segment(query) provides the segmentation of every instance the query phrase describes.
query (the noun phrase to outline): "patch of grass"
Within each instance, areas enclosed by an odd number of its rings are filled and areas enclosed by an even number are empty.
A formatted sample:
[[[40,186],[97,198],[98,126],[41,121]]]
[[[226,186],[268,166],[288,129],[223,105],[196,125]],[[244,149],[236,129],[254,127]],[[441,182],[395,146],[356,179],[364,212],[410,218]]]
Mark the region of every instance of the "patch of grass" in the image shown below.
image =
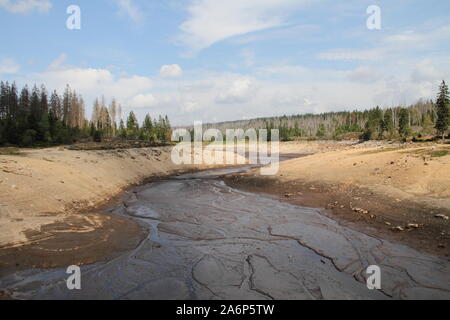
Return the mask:
[[[441,157],[449,155],[449,151],[447,150],[437,150],[439,151],[435,151],[430,153],[431,157]]]
[[[388,148],[378,149],[374,150],[364,151],[359,153],[358,155],[364,155],[375,154],[379,153],[390,152],[400,150],[404,148],[400,147],[390,147]]]
[[[422,149],[410,150],[401,153],[407,154],[414,155],[412,156],[437,157],[443,157],[449,155],[450,153],[448,149],[431,150],[428,148],[420,148]]]

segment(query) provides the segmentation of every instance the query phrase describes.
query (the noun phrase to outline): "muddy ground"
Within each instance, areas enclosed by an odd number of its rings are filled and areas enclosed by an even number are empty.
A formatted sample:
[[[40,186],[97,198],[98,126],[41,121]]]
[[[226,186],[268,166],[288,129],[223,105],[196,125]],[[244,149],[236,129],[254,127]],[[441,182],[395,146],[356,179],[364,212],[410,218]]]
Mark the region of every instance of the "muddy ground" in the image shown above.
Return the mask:
[[[252,192],[258,192],[273,195],[279,200],[302,206],[327,209],[324,213],[331,218],[336,219],[343,224],[372,235],[377,235],[381,237],[405,244],[419,250],[450,258],[450,221],[435,216],[439,214],[450,215],[450,210],[437,210],[422,204],[412,203],[408,200],[402,200],[384,197],[375,194],[366,188],[343,184],[327,184],[322,182],[300,181],[281,182],[275,178],[268,177],[252,176],[245,174],[231,175],[223,177],[227,184],[232,187]]]

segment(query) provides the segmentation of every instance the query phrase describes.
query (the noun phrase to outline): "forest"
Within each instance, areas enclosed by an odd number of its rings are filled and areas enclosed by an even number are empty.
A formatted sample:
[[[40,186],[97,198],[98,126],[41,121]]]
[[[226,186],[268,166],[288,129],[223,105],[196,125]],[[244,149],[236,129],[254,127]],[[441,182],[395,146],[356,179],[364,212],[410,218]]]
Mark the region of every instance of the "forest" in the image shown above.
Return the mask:
[[[54,91],[50,95],[44,85],[38,86],[34,85],[31,89],[26,85],[19,91],[15,82],[11,83],[0,81],[0,145],[29,147],[34,146],[46,146],[66,144],[82,141],[91,141],[100,142],[104,139],[141,140],[165,144],[170,141],[171,129],[168,117],[160,116],[154,119],[149,115],[146,116],[144,122],[140,125],[136,116],[132,110],[124,123],[121,116],[122,108],[114,99],[107,105],[104,97],[95,100],[91,120],[86,120],[84,99],[67,85],[62,95]]]
[[[49,95],[45,85],[38,86],[34,85],[30,90],[26,84],[19,93],[15,82],[11,83],[0,81],[0,145],[35,146],[45,146],[74,143],[80,141],[92,141],[99,142],[105,139],[138,140],[165,144],[170,142],[172,129],[167,116],[160,116],[154,119],[148,114],[141,125],[132,110],[125,121],[121,119],[122,107],[114,98],[108,105],[103,97],[94,101],[91,120],[87,120],[85,114],[85,104],[81,95],[67,85],[61,96],[55,90]],[[295,115],[217,123],[204,125],[205,129],[212,128],[220,129],[225,135],[225,129],[269,129],[278,129],[282,142],[300,138],[309,139],[359,139],[364,140],[403,139],[441,136],[444,140],[450,121],[448,85],[443,80],[436,100],[419,101],[411,106],[400,106],[384,109],[377,107],[362,111],[348,111],[313,114]]]
[[[208,124],[203,125],[205,129],[216,128],[224,134],[226,129],[269,129],[278,129],[281,141],[287,141],[298,138],[313,139],[333,139],[337,140],[350,139],[373,140],[419,138],[441,135],[443,139],[449,127],[449,94],[447,84],[443,81],[440,87],[436,101],[430,100],[421,100],[411,106],[398,106],[384,109],[377,107],[361,111],[353,111],[331,112],[319,114],[310,114],[263,118]]]

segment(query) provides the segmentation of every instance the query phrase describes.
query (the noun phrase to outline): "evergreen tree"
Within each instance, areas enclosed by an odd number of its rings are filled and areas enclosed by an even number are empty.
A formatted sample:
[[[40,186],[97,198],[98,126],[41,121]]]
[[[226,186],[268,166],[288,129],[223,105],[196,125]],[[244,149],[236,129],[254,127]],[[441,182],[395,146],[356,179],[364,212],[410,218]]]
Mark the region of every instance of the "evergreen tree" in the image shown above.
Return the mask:
[[[133,139],[135,139],[137,136],[139,128],[138,122],[136,117],[133,111],[131,111],[127,119],[127,136]]]
[[[442,139],[445,139],[445,134],[447,130],[450,123],[450,117],[449,104],[450,102],[449,97],[449,93],[447,84],[443,81],[440,87],[440,91],[436,102],[437,116],[436,124],[435,128],[437,129],[438,133],[442,135]]]
[[[10,87],[8,100],[9,106],[9,111],[8,109],[9,114],[12,118],[16,119],[18,113],[19,105],[19,101],[18,96],[16,83],[14,81]]]
[[[61,100],[55,89],[51,96],[50,103],[50,112],[56,120],[63,120],[63,112],[62,107]]]
[[[400,111],[399,120],[399,134],[403,137],[405,138],[410,134],[411,130],[409,124],[409,113],[407,109],[402,108]]]
[[[30,105],[30,111],[32,116],[35,121],[39,121],[41,116],[41,109],[40,98],[40,94],[39,90],[36,85],[34,85],[31,96]]]
[[[22,89],[19,100],[19,114],[24,115],[28,114],[30,111],[30,93],[29,89],[27,85],[24,85],[26,86]]]
[[[119,137],[123,139],[126,139],[127,135],[126,129],[124,123],[124,122],[121,118],[119,128]]]
[[[326,132],[326,129],[324,124],[320,124],[316,134],[317,137],[324,137]]]
[[[40,91],[40,115],[46,115],[48,112],[49,107],[48,106],[48,95],[46,87],[43,85],[42,84]]]
[[[390,109],[389,109],[385,111],[382,123],[382,132],[386,132],[390,134],[394,131],[394,127],[392,114],[392,110]]]
[[[71,105],[70,105],[72,97],[71,89],[70,88],[68,84],[67,84],[64,92],[63,99],[63,123],[66,125],[70,125],[70,117],[69,119],[70,113]]]
[[[144,119],[143,128],[146,134],[146,138],[153,142],[154,139],[154,129],[152,119],[150,115],[148,113]]]
[[[0,83],[0,119],[4,120],[7,118],[8,112],[8,104],[9,88],[9,84],[6,82],[5,84],[2,80]]]

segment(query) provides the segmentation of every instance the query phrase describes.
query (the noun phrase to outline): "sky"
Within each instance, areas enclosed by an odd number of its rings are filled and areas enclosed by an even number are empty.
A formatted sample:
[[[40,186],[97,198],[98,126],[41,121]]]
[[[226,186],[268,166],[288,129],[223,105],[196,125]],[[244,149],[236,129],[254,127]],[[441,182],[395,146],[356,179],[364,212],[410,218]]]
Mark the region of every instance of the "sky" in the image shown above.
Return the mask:
[[[409,104],[421,99],[435,98],[441,80],[450,81],[450,1],[444,0],[185,0],[0,0],[0,25],[2,32],[0,48],[0,80],[17,81],[18,86],[44,83],[48,89],[62,91],[67,83],[84,97],[88,118],[91,112],[93,99],[104,95],[108,102],[113,97],[122,104],[124,119],[130,110],[134,110],[142,121],[147,112],[154,116],[167,114],[174,125],[190,125],[195,121],[212,122],[247,119],[259,117],[361,109]],[[80,29],[69,29],[66,24],[73,12],[66,11],[71,4],[80,8]],[[366,9],[374,5],[380,8],[380,29],[368,28],[367,21],[373,14]]]

